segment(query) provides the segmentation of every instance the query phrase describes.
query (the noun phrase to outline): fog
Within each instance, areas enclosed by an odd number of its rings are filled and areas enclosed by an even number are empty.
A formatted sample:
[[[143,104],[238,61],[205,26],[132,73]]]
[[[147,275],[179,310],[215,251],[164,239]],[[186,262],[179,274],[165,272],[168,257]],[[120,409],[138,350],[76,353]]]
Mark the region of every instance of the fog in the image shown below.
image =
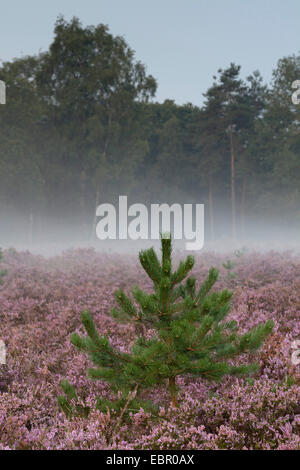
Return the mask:
[[[96,233],[96,224],[102,219],[92,217],[88,225],[87,219],[54,217],[27,217],[23,213],[11,215],[7,214],[1,216],[0,227],[0,245],[2,249],[13,248],[19,251],[29,251],[35,254],[39,254],[47,257],[57,255],[68,249],[87,248],[93,248],[98,252],[136,254],[140,250],[153,246],[159,249],[159,241],[150,238],[150,232],[151,220],[149,220],[149,240],[118,239],[118,229],[117,231],[117,239],[98,240]],[[204,240],[204,245],[201,250],[189,253],[193,254],[212,251],[223,253],[241,250],[265,252],[273,250],[280,251],[291,251],[296,254],[300,254],[300,228],[295,224],[284,223],[279,220],[264,220],[260,217],[251,216],[246,220],[244,233],[242,234],[237,224],[237,237],[233,240],[231,225],[231,212],[225,213],[215,213],[215,240],[211,239],[209,219],[205,205]],[[173,239],[174,250],[190,252],[185,249],[187,241],[184,237],[180,240]],[[171,217],[171,233],[174,233],[174,221]]]

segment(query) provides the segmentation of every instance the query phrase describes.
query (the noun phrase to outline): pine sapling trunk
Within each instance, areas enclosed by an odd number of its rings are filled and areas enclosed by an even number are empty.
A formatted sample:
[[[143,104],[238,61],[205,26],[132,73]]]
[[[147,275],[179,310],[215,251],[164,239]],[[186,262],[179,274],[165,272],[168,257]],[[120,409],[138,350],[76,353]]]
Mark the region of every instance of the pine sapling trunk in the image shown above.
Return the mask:
[[[174,407],[178,408],[177,393],[175,380],[175,376],[169,378],[169,390],[171,398],[171,402]]]

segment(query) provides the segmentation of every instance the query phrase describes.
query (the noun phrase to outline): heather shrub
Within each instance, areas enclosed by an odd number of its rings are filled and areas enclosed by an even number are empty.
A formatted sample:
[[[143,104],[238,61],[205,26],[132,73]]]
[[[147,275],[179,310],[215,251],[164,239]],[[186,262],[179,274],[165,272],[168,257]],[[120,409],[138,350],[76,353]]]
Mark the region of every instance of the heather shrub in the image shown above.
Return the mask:
[[[143,399],[150,398],[158,408],[158,417],[142,408],[137,412],[128,408],[128,418],[119,425],[119,412],[112,410],[96,410],[97,396],[113,402],[117,397],[107,381],[92,380],[85,374],[91,364],[88,357],[70,343],[70,335],[75,331],[80,335],[85,334],[80,314],[85,308],[90,311],[98,332],[107,336],[112,347],[129,354],[137,335],[134,324],[117,322],[109,313],[115,305],[114,291],[121,288],[126,292],[137,282],[145,292],[151,293],[152,283],[131,255],[103,254],[90,250],[69,250],[61,255],[46,259],[26,252],[4,252],[7,275],[0,291],[0,335],[7,347],[7,374],[10,378],[0,396],[0,449],[132,449],[136,448],[249,449],[254,448],[299,450],[299,426],[300,368],[291,363],[292,342],[300,338],[300,262],[298,257],[288,253],[247,253],[235,260],[237,277],[230,282],[233,293],[231,305],[226,321],[235,321],[240,335],[268,320],[275,322],[273,332],[266,338],[256,359],[260,369],[250,382],[245,379],[226,376],[221,382],[209,381],[188,374],[177,378],[179,408],[169,407],[169,391],[162,385],[155,385],[149,392],[143,390]],[[61,392],[59,383],[65,378],[74,385],[81,404],[90,408],[89,417],[74,415],[70,420],[57,407],[57,395]],[[213,265],[223,270],[222,264],[233,254],[202,253],[196,256],[193,272],[200,285],[205,281],[209,267]],[[228,282],[223,274],[212,291],[228,287]],[[236,364],[255,360],[247,354],[234,359]],[[145,338],[152,338],[156,330],[145,327]]]

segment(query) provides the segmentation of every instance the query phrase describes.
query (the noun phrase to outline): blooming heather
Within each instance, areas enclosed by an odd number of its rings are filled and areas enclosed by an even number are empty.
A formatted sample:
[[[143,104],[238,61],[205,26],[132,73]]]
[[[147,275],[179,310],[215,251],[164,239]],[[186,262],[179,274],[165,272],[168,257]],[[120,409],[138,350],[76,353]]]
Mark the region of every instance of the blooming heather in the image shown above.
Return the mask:
[[[120,287],[127,291],[137,282],[143,289],[150,291],[150,283],[138,265],[135,257],[103,254],[84,249],[68,251],[59,256],[48,259],[25,252],[4,251],[3,267],[8,270],[0,290],[0,337],[7,345],[7,366],[0,366],[0,450],[13,449],[289,449],[300,449],[300,369],[291,362],[291,343],[300,337],[300,259],[288,253],[247,253],[235,260],[235,277],[229,278],[223,263],[235,256],[231,253],[226,255],[206,254],[198,255],[194,273],[199,282],[203,281],[210,266],[220,268],[221,276],[216,286],[218,290],[227,287],[234,291],[231,313],[226,318],[237,320],[240,333],[270,318],[275,322],[274,332],[267,339],[256,359],[260,366],[260,371],[251,381],[229,377],[219,384],[212,384],[190,377],[178,377],[181,392],[179,411],[167,406],[169,397],[163,388],[158,387],[151,391],[151,399],[161,404],[159,416],[153,416],[142,409],[133,415],[114,432],[118,418],[117,414],[94,410],[97,396],[111,398],[112,393],[107,383],[94,381],[84,375],[90,365],[87,358],[70,344],[70,334],[74,332],[83,333],[80,314],[82,310],[90,310],[94,318],[98,331],[108,336],[112,345],[127,352],[136,338],[133,327],[116,323],[108,314],[114,305],[113,292]],[[78,416],[69,421],[58,408],[56,398],[60,391],[59,382],[66,377],[75,386],[82,403],[93,410],[88,418]],[[150,330],[145,333],[150,336],[154,333]]]

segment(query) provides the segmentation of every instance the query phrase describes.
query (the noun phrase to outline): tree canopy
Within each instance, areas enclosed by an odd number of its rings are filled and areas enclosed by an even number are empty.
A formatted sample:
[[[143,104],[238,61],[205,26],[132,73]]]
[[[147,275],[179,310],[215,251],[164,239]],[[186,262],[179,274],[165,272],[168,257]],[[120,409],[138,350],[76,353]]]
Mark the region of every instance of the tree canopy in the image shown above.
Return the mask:
[[[291,56],[280,59],[273,73],[272,83],[266,87],[258,70],[246,79],[241,78],[241,66],[232,63],[214,77],[212,85],[205,94],[203,105],[190,104],[178,105],[170,99],[162,103],[154,102],[157,82],[146,70],[124,38],[112,35],[106,25],[83,27],[77,17],[68,22],[59,16],[54,27],[54,38],[48,50],[35,56],[27,56],[3,63],[0,69],[0,79],[6,83],[8,103],[0,108],[0,175],[1,211],[14,210],[29,214],[55,215],[65,220],[67,214],[78,214],[88,222],[92,219],[97,199],[108,202],[123,193],[138,201],[191,201],[209,203],[210,228],[213,236],[215,212],[232,209],[238,232],[242,232],[247,214],[257,213],[284,216],[287,220],[300,221],[299,164],[300,139],[298,130],[300,107],[292,103],[292,83],[300,77],[300,56]]]

